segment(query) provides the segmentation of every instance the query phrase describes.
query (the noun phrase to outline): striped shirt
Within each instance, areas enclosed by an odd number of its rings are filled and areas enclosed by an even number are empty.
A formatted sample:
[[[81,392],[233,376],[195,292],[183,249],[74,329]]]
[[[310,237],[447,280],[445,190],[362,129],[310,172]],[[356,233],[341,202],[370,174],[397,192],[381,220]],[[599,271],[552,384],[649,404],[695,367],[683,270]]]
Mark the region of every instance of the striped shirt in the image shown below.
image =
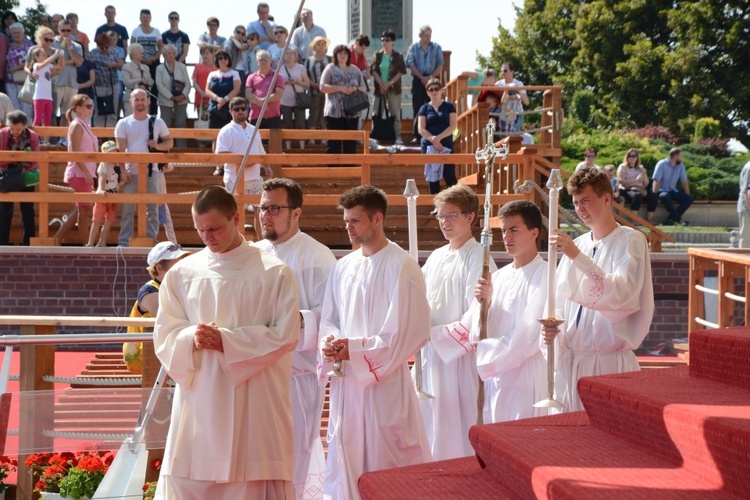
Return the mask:
[[[423,76],[429,76],[435,71],[437,67],[444,64],[442,48],[434,42],[430,42],[426,50],[422,48],[420,42],[416,42],[409,47],[407,54],[406,63],[407,67],[415,66]]]

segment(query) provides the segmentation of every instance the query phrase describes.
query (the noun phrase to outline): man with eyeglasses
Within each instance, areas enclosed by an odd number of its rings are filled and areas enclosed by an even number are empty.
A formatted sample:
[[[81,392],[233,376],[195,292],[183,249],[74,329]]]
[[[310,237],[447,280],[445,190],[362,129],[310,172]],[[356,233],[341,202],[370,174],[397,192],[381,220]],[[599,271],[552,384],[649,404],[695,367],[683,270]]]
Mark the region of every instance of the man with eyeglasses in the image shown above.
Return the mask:
[[[327,38],[326,30],[313,23],[313,13],[309,8],[304,8],[301,12],[300,17],[302,24],[293,30],[291,42],[298,50],[298,60],[302,63],[313,54],[309,46],[312,41],[317,37]]]
[[[176,58],[177,62],[185,63],[188,54],[190,43],[189,35],[179,29],[180,16],[177,12],[173,11],[168,14],[168,19],[170,26],[169,30],[162,32],[162,39],[164,45],[171,45],[175,47],[177,51]]]
[[[291,387],[295,450],[294,457],[294,483],[298,498],[303,498],[306,491],[310,491],[317,487],[325,470],[325,457],[320,435],[321,416],[324,400],[324,389],[318,383],[316,368],[319,327],[323,301],[329,276],[336,262],[334,255],[328,248],[300,230],[299,221],[302,213],[303,193],[298,183],[291,179],[283,178],[272,178],[264,183],[260,206],[255,208],[260,218],[263,239],[255,245],[279,258],[293,269],[299,288],[300,312],[300,340],[293,354]]]
[[[330,377],[330,412],[328,428],[328,454],[323,491],[324,498],[358,499],[357,482],[362,473],[388,468],[419,464],[430,461],[431,455],[407,361],[429,338],[429,310],[422,273],[418,264],[410,255],[385,237],[384,226],[388,203],[384,191],[369,185],[352,188],[342,195],[339,201],[350,242],[360,247],[338,261],[330,277],[323,305],[319,344],[323,358],[317,372],[323,383],[334,361],[341,361],[343,377]]]
[[[53,111],[53,117],[59,114],[60,118],[60,126],[68,126],[68,121],[65,115],[70,105],[70,102],[74,95],[78,93],[77,73],[77,69],[83,62],[83,51],[80,45],[72,40],[72,26],[70,22],[66,20],[59,21],[59,34],[52,43],[52,47],[60,51],[63,56],[58,59],[59,73],[52,79],[56,89],[56,99]]]
[[[468,329],[460,323],[474,301],[474,288],[483,271],[483,246],[472,236],[472,227],[477,220],[479,205],[477,195],[467,186],[458,184],[439,193],[434,200],[441,231],[448,244],[432,252],[422,269],[425,282],[426,296],[430,306],[430,341],[423,349],[423,390],[435,398],[418,400],[431,448],[433,460],[444,460],[473,455],[474,450],[469,441],[469,428],[477,423],[477,404],[478,378],[475,353],[467,335]],[[495,263],[491,260],[490,271],[496,271]]]
[[[193,224],[206,247],[170,269],[160,286],[160,304],[154,331],[154,347],[158,358],[176,384],[170,425],[155,498],[174,499],[293,499],[295,495],[293,483],[293,429],[290,402],[290,379],[292,375],[292,352],[298,344],[300,328],[299,291],[292,270],[279,259],[247,243],[239,230],[240,216],[235,198],[224,187],[213,185],[202,189],[192,205]]]
[[[263,102],[268,95],[268,103],[260,127],[262,129],[281,129],[281,101],[285,85],[285,79],[282,73],[278,75],[275,82],[275,87],[271,89],[274,73],[271,56],[266,50],[258,50],[257,55],[258,71],[249,75],[245,83],[245,96],[251,105],[250,121],[253,125],[257,124]]]
[[[117,45],[122,48],[125,53],[127,53],[127,47],[129,39],[129,34],[127,28],[115,22],[116,10],[114,6],[110,5],[105,7],[104,14],[107,22],[96,29],[94,39],[96,39],[100,33],[105,33],[108,31],[115,31],[118,35],[118,40]]]
[[[277,25],[269,19],[270,9],[269,4],[264,2],[260,2],[257,7],[258,20],[249,23],[246,28],[246,32],[250,33],[254,32],[258,34],[259,38],[259,47],[264,50],[268,50],[269,46],[275,42],[274,30]]]
[[[428,100],[426,86],[431,77],[440,79],[444,62],[442,48],[437,44],[431,41],[432,29],[428,26],[422,26],[419,31],[419,41],[411,45],[407,51],[406,64],[412,72],[413,79],[412,84],[413,134],[410,144],[418,144],[422,140],[418,130],[418,123],[417,116],[420,109]]]
[[[254,132],[255,127],[247,122],[248,114],[248,103],[243,97],[234,97],[229,104],[229,110],[233,121],[221,128],[218,134],[215,147],[215,153],[245,154]],[[246,165],[244,170],[243,193],[248,194],[258,195],[262,194],[263,179],[261,175],[261,165],[257,163],[250,165]],[[227,189],[231,192],[235,192],[234,184],[238,181],[238,165],[234,163],[225,163],[223,181]],[[250,154],[266,154],[258,133],[250,148]],[[247,205],[248,211],[252,211],[252,205]]]

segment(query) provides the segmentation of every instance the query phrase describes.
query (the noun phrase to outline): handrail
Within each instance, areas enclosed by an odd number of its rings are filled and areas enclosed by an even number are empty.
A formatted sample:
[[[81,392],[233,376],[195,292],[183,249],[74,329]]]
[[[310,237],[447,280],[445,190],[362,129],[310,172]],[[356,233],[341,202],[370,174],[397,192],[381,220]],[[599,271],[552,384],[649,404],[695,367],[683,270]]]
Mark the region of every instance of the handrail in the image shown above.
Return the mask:
[[[114,327],[129,326],[149,328],[154,326],[155,318],[108,317],[90,316],[39,316],[17,315],[0,315],[0,325],[16,325],[23,326],[30,325],[53,326],[103,326]]]
[[[153,342],[153,333],[108,333],[98,334],[94,334],[34,335],[35,336],[21,335],[4,335],[0,336],[0,347],[13,346],[38,345],[59,345],[121,343],[126,342]]]
[[[689,248],[688,253],[690,257],[690,270],[688,314],[688,327],[690,332],[702,326],[713,328],[723,328],[735,326],[736,303],[743,304],[744,314],[744,324],[750,324],[750,303],[747,299],[750,289],[750,249],[721,249]],[[705,318],[704,299],[706,295],[716,296],[718,301],[718,317],[716,323],[709,321]],[[716,289],[710,288],[705,285],[706,272],[716,272],[718,276],[718,285]],[[737,293],[739,289],[744,291],[744,295]]]

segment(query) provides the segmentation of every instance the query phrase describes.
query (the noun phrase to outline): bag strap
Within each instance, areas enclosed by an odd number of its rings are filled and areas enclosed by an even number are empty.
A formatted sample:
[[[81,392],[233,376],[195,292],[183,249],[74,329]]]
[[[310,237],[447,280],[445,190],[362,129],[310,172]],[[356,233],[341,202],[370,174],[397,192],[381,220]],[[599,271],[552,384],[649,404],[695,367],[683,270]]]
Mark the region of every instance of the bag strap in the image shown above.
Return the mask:
[[[286,65],[284,64],[283,66],[285,71],[287,74],[288,79],[291,79],[291,76]],[[296,93],[296,86],[293,84],[292,84],[294,92]]]

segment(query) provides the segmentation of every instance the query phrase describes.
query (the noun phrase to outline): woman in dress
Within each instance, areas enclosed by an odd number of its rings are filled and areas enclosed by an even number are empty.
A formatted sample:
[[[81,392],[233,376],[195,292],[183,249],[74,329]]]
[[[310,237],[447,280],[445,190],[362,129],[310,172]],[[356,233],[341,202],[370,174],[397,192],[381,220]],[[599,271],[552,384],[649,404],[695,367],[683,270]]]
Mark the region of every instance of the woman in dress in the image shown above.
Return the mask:
[[[311,85],[305,69],[302,65],[297,62],[298,58],[298,51],[290,47],[284,58],[284,64],[280,66],[279,70],[285,79],[285,85],[281,100],[282,124],[282,129],[305,129],[305,109],[296,105],[296,92],[304,92]],[[300,149],[304,149],[305,140],[299,140]],[[291,141],[287,140],[285,145],[288,150],[291,146]]]
[[[455,106],[442,98],[442,85],[439,79],[431,78],[425,86],[429,100],[418,110],[418,132],[421,137],[421,148],[422,154],[447,154],[454,151],[453,134],[457,126],[457,114]],[[427,164],[425,168],[425,175],[429,184],[429,194],[436,194],[441,191],[440,178],[445,179],[446,187],[450,187],[458,183],[457,181],[454,164]]]
[[[333,52],[333,62],[326,67],[321,76],[320,90],[325,94],[324,114],[327,130],[357,130],[359,112],[352,114],[347,114],[345,110],[345,97],[358,91],[367,92],[361,70],[351,64],[351,51],[346,45],[337,45]],[[352,154],[356,152],[356,141],[329,140],[327,146],[327,154]]]
[[[133,43],[128,46],[128,54],[131,60],[122,66],[123,83],[125,87],[124,98],[124,115],[129,116],[134,112],[130,103],[130,96],[133,90],[139,89],[143,89],[147,91],[153,86],[154,82],[151,77],[150,70],[148,66],[142,62],[143,54],[143,47],[138,43]]]
[[[68,144],[67,152],[98,152],[98,139],[91,129],[88,122],[94,108],[94,104],[90,97],[84,94],[76,94],[71,100],[70,108],[66,111],[66,116],[70,124],[68,128],[67,140]],[[97,162],[68,162],[64,175],[64,181],[72,187],[76,193],[91,193],[95,190]],[[61,243],[66,234],[77,224],[82,244],[87,244],[92,216],[92,202],[77,202],[74,209],[68,215],[67,219],[59,229],[55,237]]]
[[[185,64],[176,61],[177,49],[172,45],[165,45],[162,51],[164,62],[157,68],[156,83],[159,90],[158,99],[160,110],[160,115],[168,127],[186,128],[188,98],[190,87],[190,80]],[[186,139],[177,139],[175,143],[177,147],[187,147]]]

